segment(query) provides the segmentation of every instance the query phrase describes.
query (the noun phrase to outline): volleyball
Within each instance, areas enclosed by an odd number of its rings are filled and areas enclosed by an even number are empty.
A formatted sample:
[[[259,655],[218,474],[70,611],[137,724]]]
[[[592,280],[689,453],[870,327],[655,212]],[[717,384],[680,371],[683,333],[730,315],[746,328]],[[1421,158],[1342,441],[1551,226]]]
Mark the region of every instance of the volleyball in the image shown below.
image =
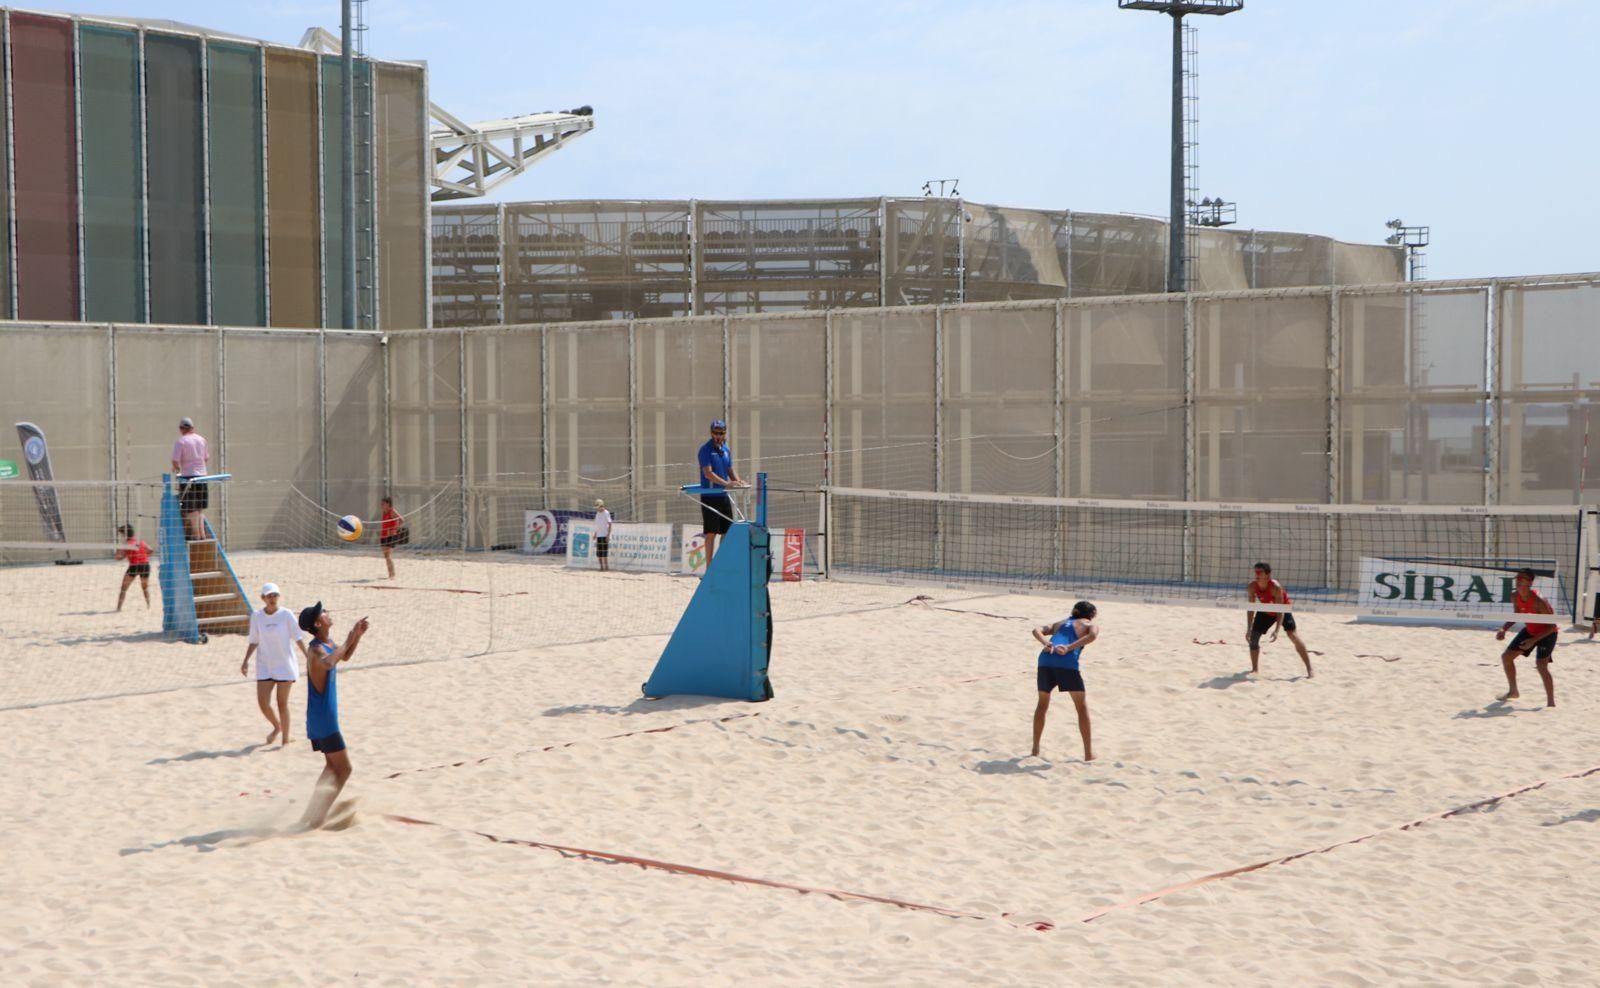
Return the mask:
[[[357,515],[346,515],[339,519],[337,528],[339,537],[346,542],[353,542],[359,540],[363,533],[363,523]]]

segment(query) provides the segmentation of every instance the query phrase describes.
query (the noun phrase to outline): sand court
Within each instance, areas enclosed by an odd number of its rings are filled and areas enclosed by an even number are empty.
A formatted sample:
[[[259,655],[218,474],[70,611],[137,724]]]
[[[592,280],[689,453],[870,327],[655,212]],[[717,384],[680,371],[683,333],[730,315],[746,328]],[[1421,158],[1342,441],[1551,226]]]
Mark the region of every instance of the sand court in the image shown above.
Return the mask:
[[[1028,626],[1060,618],[1070,600],[838,583],[774,584],[776,700],[761,704],[678,697],[644,702],[638,692],[693,586],[668,576],[604,578],[534,565],[495,568],[496,607],[518,607],[539,644],[443,659],[479,641],[487,594],[436,593],[451,578],[474,590],[471,562],[403,567],[398,591],[367,590],[297,557],[274,566],[292,604],[311,586],[339,615],[336,637],[368,597],[374,630],[340,678],[342,723],[355,769],[333,830],[290,833],[322,761],[304,742],[268,747],[249,683],[236,675],[243,639],[216,637],[203,646],[109,639],[92,647],[15,634],[6,648],[7,690],[23,691],[44,658],[52,691],[122,689],[147,676],[166,691],[0,712],[15,753],[2,787],[9,862],[0,944],[23,985],[90,979],[179,985],[371,979],[449,983],[1006,983],[1230,981],[1234,983],[1571,982],[1587,978],[1599,890],[1587,866],[1600,816],[1600,775],[1564,780],[1405,831],[1391,827],[1600,764],[1594,728],[1600,647],[1565,632],[1555,657],[1559,707],[1546,711],[1530,664],[1519,701],[1501,705],[1497,646],[1490,632],[1362,625],[1308,614],[1300,622],[1318,669],[1309,682],[1285,639],[1265,648],[1261,677],[1245,677],[1244,614],[1105,603],[1083,665],[1099,760],[1084,765],[1070,704],[1053,704],[1041,758],[1027,758],[1036,650]],[[1377,836],[1083,920],[1110,907],[1216,872],[1373,835]],[[109,635],[122,625],[83,615],[72,634]],[[634,858],[774,884],[755,884],[631,863]],[[300,738],[306,689],[302,680],[291,706]]]

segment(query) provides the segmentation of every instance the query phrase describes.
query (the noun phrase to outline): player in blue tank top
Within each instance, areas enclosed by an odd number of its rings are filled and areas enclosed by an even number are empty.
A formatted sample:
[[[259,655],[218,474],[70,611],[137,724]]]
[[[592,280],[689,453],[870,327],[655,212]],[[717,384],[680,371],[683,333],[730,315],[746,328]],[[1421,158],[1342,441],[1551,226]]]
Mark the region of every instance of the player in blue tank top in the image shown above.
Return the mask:
[[[1075,705],[1080,733],[1083,741],[1085,761],[1093,761],[1090,721],[1085,698],[1085,689],[1079,666],[1082,649],[1097,639],[1098,632],[1093,622],[1097,612],[1096,606],[1087,601],[1079,601],[1074,606],[1070,616],[1050,625],[1033,629],[1033,635],[1042,647],[1038,659],[1037,687],[1038,697],[1033,720],[1033,742],[1031,755],[1038,756],[1052,690],[1068,692]]]
[[[336,646],[331,639],[331,615],[320,602],[301,611],[297,623],[314,638],[307,652],[308,695],[306,733],[313,750],[324,753],[325,765],[301,823],[309,829],[321,827],[352,771],[345,742],[339,728],[337,704],[337,665],[352,657],[369,626],[368,620],[363,618],[355,623],[343,644]]]

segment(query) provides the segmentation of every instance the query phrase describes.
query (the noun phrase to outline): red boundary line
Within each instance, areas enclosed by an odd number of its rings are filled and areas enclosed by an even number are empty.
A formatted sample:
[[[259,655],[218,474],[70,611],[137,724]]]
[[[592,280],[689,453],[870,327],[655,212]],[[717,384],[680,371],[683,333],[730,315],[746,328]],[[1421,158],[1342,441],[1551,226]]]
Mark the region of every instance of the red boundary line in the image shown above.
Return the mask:
[[[1558,782],[1580,779],[1600,772],[1600,765],[1586,770],[1575,772],[1530,784],[1443,811],[1434,813],[1397,825],[1316,848],[1213,873],[1153,892],[1138,896],[1079,917],[1078,922],[1089,923],[1115,912],[1125,910],[1203,885],[1319,854],[1327,853],[1341,847],[1362,843],[1383,835],[1415,829],[1425,824],[1475,811]]]

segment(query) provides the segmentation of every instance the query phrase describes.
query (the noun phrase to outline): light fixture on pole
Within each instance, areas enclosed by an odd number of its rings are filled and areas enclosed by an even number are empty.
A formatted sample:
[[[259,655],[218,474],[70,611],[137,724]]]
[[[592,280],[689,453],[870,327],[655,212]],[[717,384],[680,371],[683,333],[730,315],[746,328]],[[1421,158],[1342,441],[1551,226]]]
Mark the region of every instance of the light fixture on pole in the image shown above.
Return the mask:
[[[1186,140],[1184,114],[1184,38],[1183,17],[1190,14],[1226,15],[1244,8],[1242,0],[1118,0],[1119,9],[1152,11],[1169,15],[1173,23],[1172,62],[1170,212],[1167,288],[1168,292],[1181,292],[1187,289],[1185,162]]]

